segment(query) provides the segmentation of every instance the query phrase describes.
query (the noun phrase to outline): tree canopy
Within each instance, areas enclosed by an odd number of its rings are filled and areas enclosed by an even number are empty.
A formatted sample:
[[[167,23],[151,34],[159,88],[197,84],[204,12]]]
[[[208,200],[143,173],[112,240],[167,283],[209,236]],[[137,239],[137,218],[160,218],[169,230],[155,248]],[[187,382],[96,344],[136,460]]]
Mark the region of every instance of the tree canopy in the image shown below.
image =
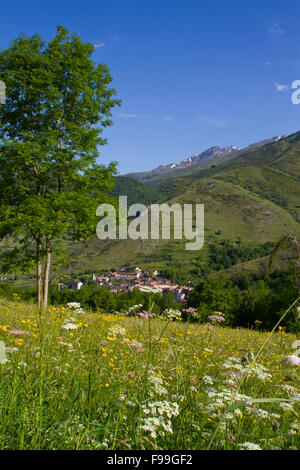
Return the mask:
[[[95,234],[97,205],[112,198],[107,194],[113,188],[113,176],[116,172],[115,162],[106,167],[98,163],[99,147],[107,142],[102,135],[103,128],[111,125],[111,109],[120,103],[110,85],[112,78],[106,64],[96,64],[92,58],[94,46],[82,41],[78,35],[69,33],[64,27],[58,25],[56,36],[46,44],[39,35],[28,37],[22,34],[10,44],[10,48],[0,51],[0,76],[6,86],[6,104],[0,107],[0,239],[9,236],[20,236],[20,246],[12,251],[6,259],[6,270],[21,262],[27,266],[36,264],[37,273],[38,303],[45,308],[47,301],[50,259],[53,252],[60,253],[58,240],[61,235],[67,232],[72,239],[83,240]],[[42,277],[44,288],[43,300],[41,296]],[[42,276],[42,264],[45,272]]]

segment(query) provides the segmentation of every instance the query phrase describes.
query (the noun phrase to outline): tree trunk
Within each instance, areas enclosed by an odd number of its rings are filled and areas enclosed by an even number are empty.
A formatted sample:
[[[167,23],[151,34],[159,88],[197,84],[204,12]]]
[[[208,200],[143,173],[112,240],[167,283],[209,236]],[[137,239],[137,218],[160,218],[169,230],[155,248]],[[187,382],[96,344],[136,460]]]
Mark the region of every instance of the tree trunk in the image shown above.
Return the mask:
[[[39,311],[41,309],[42,295],[42,272],[41,257],[42,241],[42,237],[38,237],[37,241],[36,254],[36,259],[37,279],[37,299]]]
[[[47,235],[46,240],[46,258],[44,272],[44,279],[43,300],[43,309],[44,313],[47,308],[48,300],[48,294],[49,274],[51,257],[51,253],[50,249],[51,245],[50,240],[50,235]]]

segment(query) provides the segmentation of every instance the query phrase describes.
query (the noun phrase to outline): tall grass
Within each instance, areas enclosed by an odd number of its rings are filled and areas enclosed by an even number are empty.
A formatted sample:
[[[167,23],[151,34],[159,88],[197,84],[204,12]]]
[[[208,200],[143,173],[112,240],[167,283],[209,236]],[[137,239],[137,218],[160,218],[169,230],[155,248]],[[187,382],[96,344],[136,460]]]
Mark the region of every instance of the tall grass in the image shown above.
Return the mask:
[[[36,307],[16,301],[8,304],[0,303],[0,338],[5,344],[8,361],[0,365],[0,449],[236,449],[249,447],[291,449],[299,447],[299,425],[297,415],[299,411],[299,367],[282,363],[285,358],[293,353],[292,346],[295,336],[277,328],[271,334],[241,329],[233,329],[212,325],[191,324],[159,318],[85,312],[61,307],[50,307],[45,317],[40,319]],[[68,323],[73,325],[72,329],[63,328]]]

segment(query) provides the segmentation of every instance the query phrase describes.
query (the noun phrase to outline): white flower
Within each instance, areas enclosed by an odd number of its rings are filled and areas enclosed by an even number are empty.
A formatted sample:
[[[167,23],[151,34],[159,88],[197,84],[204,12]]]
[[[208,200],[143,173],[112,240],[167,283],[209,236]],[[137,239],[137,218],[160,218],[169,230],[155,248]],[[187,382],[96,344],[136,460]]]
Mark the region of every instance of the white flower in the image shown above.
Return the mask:
[[[270,417],[268,412],[265,410],[259,408],[259,409],[254,410],[253,412],[254,416],[256,416],[258,418],[264,419],[268,419]]]
[[[69,323],[64,324],[62,327],[63,329],[68,330],[76,329],[79,327],[76,324],[72,323],[69,322]]]
[[[149,417],[141,419],[142,423],[139,427],[141,429],[150,432],[151,437],[155,439],[158,434],[164,436],[165,432],[172,434],[173,433],[172,426],[171,418],[174,416],[178,416],[179,412],[179,408],[177,402],[173,403],[165,401],[160,402],[150,402],[146,405],[142,405],[143,413]]]
[[[141,304],[137,304],[135,305],[134,305],[128,308],[127,314],[131,313],[137,310],[142,308],[144,306]]]
[[[22,361],[21,360],[18,364],[19,368],[22,367],[27,367],[27,363]]]
[[[103,439],[105,440],[100,444],[102,447],[103,448],[108,448],[109,444],[108,445],[108,440],[107,439]]]
[[[124,337],[126,334],[126,329],[120,325],[112,325],[108,331],[109,336],[111,336],[115,337],[119,335]]]
[[[177,401],[182,402],[185,400],[185,396],[183,395],[179,395],[173,394],[175,395],[171,395],[171,398],[175,400],[179,400]]]
[[[171,320],[179,320],[181,317],[181,312],[178,310],[173,309],[169,308],[171,309],[165,309],[163,313],[163,317],[164,316]]]
[[[72,309],[78,309],[82,306],[81,305],[80,303],[73,302],[69,302],[71,303],[67,303],[66,306]]]
[[[259,445],[249,442],[244,442],[246,443],[242,443],[237,446],[243,450],[262,450]]]
[[[5,343],[2,341],[0,341],[0,364],[5,364],[9,361],[6,356],[6,350]]]
[[[150,375],[148,378],[149,382],[153,384],[154,390],[155,393],[159,395],[165,395],[167,394],[167,390],[163,385],[164,382],[163,381],[160,377],[155,377],[157,376]]]
[[[16,347],[6,347],[5,351],[7,352],[5,353],[13,353],[18,351],[18,348]]]
[[[213,384],[215,380],[215,378],[210,376],[204,376],[202,379],[206,385],[213,385]]]
[[[291,426],[292,429],[298,431],[300,431],[300,423],[296,421],[292,423]]]
[[[292,404],[284,402],[281,402],[279,405],[283,410],[288,411],[294,411],[293,408]]]

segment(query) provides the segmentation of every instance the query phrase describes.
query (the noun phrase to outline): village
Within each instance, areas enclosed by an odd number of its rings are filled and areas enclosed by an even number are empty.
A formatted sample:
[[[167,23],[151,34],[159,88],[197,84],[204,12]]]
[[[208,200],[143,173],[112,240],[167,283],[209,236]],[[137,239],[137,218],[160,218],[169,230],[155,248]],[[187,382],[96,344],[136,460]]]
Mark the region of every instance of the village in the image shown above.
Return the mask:
[[[184,303],[192,289],[192,285],[185,286],[170,281],[170,280],[158,278],[159,272],[155,269],[151,271],[147,270],[142,270],[138,267],[130,268],[124,267],[117,270],[113,270],[101,275],[92,274],[92,281],[99,287],[105,287],[114,292],[122,292],[131,291],[135,289],[143,290],[145,288],[152,288],[163,295],[168,292],[172,292],[178,302]],[[76,282],[72,282],[67,285],[60,283],[59,286],[59,290],[67,287],[68,289],[79,290],[83,287],[84,283],[80,281]]]

